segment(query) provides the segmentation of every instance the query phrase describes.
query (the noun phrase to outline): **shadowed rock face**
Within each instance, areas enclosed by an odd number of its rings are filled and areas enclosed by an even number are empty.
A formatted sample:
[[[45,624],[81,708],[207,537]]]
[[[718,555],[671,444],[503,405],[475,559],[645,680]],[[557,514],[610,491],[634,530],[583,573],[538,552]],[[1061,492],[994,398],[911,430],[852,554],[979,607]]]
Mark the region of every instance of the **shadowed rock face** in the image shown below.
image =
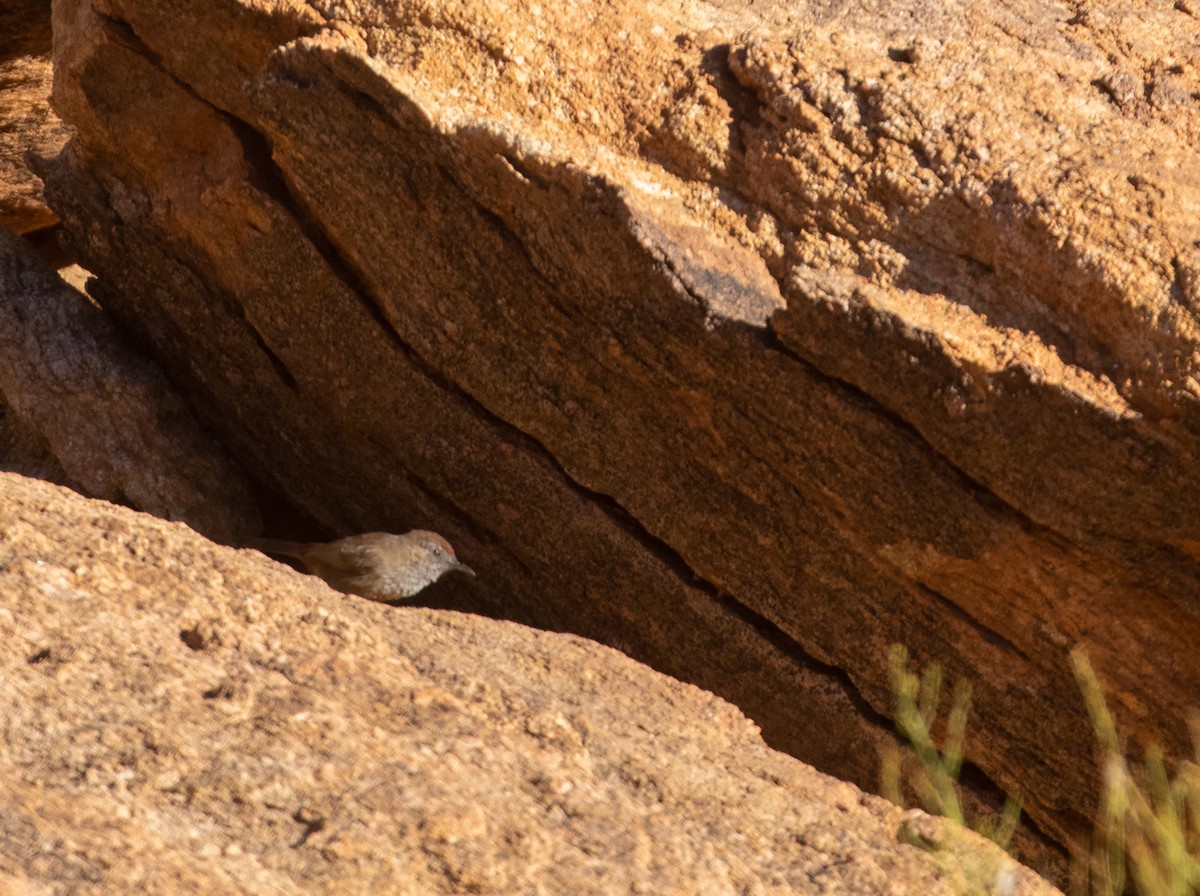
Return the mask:
[[[733,700],[762,726],[767,740],[843,777],[873,786],[878,742],[888,737],[887,645],[897,641],[975,683],[970,759],[1004,789],[1020,791],[1040,828],[1062,843],[1082,828],[1095,780],[1087,722],[1065,661],[1069,649],[1086,645],[1134,734],[1183,748],[1182,710],[1200,693],[1200,580],[1197,184],[1197,21],[1185,3],[1055,19],[1045,10],[992,3],[930,18],[921,4],[779,6],[615,4],[596,20],[587,5],[410,7],[253,2],[70,1],[56,5],[57,108],[79,135],[46,171],[51,205],[65,218],[72,250],[100,277],[99,301],[148,344],[254,474],[336,532],[434,527],[482,574],[469,607],[596,638]]]
[[[0,473],[0,713],[0,887],[9,892],[327,893],[560,893],[699,892],[952,894],[934,858],[896,840],[905,813],[766,747],[748,719],[720,698],[662,676],[603,646],[574,637],[446,611],[385,607],[338,593],[251,552],[217,547],[184,528],[13,475]],[[998,861],[997,850],[969,837],[967,859],[976,870]],[[1017,894],[1047,893],[1029,870],[1012,868]]]
[[[95,497],[126,503],[165,519],[180,519],[210,538],[233,543],[243,540],[260,525],[251,490],[238,470],[201,430],[185,404],[154,365],[132,355],[107,316],[45,265],[26,241],[0,229],[0,399],[6,407],[0,430],[0,468],[49,478]]]

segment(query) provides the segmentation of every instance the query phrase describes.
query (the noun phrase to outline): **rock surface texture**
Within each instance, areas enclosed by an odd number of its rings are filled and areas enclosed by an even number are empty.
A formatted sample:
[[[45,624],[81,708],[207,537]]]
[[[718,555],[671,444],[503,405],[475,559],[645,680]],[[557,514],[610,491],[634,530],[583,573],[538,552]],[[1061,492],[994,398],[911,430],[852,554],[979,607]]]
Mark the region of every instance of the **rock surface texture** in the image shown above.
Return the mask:
[[[902,810],[765,747],[751,722],[724,700],[651,671],[611,649],[570,636],[445,611],[388,608],[340,594],[254,554],[217,547],[184,528],[9,474],[0,476],[0,822],[0,889],[7,893],[225,893],[258,894],[613,893],[953,893],[930,855],[896,841]],[[1008,863],[1017,895],[1039,892],[1035,875]],[[995,859],[981,844],[978,861]]]
[[[209,537],[228,542],[245,539],[259,526],[250,487],[234,464],[201,431],[183,400],[173,391],[157,367],[132,355],[108,317],[46,265],[24,241],[0,228],[0,399],[6,408],[0,430],[0,467],[59,480],[57,472],[33,450],[41,446],[62,472],[62,481],[89,495],[127,503],[162,518],[182,520]]]
[[[51,226],[58,220],[44,202],[41,182],[31,171],[25,155],[30,152],[45,155],[57,154],[66,140],[66,132],[56,115],[50,110],[49,99],[52,76],[50,0],[5,0],[0,7],[0,225],[19,234]]]
[[[885,654],[893,641],[975,684],[969,756],[987,779],[1022,796],[1039,829],[1062,844],[1084,830],[1096,777],[1089,728],[1065,658],[1085,645],[1134,737],[1184,747],[1183,711],[1200,693],[1200,383],[1200,158],[1200,21],[1193,1],[1077,9],[1073,5],[885,3],[371,3],[282,0],[59,0],[55,6],[56,108],[79,134],[46,173],[51,204],[66,221],[73,253],[101,279],[99,302],[152,349],[253,473],[333,532],[436,528],[481,574],[473,608],[600,640],[739,704],[774,744],[840,776],[871,787],[891,705]]]

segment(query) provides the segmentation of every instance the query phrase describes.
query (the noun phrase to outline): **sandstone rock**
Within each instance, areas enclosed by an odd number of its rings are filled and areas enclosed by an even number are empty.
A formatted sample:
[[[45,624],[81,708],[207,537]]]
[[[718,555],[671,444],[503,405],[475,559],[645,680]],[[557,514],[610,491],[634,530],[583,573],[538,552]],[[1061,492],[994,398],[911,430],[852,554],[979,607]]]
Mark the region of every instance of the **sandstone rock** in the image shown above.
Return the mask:
[[[0,476],[0,780],[0,887],[8,892],[371,893],[953,893],[932,856],[897,841],[905,813],[764,746],[755,727],[730,704],[583,639],[455,613],[386,607],[340,594],[253,553],[216,547],[186,529],[10,474]],[[1027,870],[1009,866],[1018,894],[1051,893]],[[968,865],[997,859],[979,843]]]
[[[59,151],[66,139],[66,131],[48,105],[52,79],[50,0],[6,0],[0,10],[0,225],[19,234],[53,225],[58,220],[44,202],[41,182],[31,171],[25,157],[28,151],[49,156]]]
[[[189,410],[155,367],[133,355],[101,311],[49,269],[22,239],[0,229],[0,397],[5,405],[4,424],[8,434],[0,458],[3,467],[62,481],[92,495],[126,503],[161,517],[186,521],[200,532],[227,542],[240,541],[260,526],[249,487],[238,470],[200,430]]]
[[[622,3],[605,5],[369,4],[64,0],[56,6],[57,107],[79,134],[46,175],[75,252],[101,278],[101,300],[153,349],[257,474],[335,532],[426,526],[444,532],[482,574],[475,608],[593,637],[735,701],[762,726],[768,741],[863,785],[875,784],[876,743],[887,736],[886,648],[897,640],[976,685],[969,757],[1002,788],[1021,792],[1040,829],[1061,843],[1084,831],[1096,780],[1088,726],[1065,657],[1084,643],[1139,737],[1185,747],[1182,713],[1200,691],[1200,577],[1197,190],[1197,22],[1186,6],[1128,5],[1062,19],[1058,7],[981,4]],[[1109,78],[1119,67],[1141,90]]]

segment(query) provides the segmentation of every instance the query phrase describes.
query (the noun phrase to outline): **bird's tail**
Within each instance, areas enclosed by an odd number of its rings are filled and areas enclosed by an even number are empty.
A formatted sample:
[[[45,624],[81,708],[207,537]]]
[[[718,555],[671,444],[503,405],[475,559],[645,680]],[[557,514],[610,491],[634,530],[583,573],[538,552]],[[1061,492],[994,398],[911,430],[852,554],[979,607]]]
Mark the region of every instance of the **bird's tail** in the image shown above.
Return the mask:
[[[307,544],[283,540],[264,538],[256,538],[249,541],[246,546],[267,554],[280,555],[300,559],[310,546]]]

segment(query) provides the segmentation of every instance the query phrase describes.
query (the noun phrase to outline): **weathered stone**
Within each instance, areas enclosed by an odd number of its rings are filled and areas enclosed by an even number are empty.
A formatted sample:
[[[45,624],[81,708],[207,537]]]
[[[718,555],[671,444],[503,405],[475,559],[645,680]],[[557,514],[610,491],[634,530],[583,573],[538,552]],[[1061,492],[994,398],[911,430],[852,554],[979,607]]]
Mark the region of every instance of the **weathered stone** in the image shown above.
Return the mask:
[[[56,6],[59,111],[80,133],[48,173],[75,252],[101,279],[101,300],[165,359],[194,402],[262,478],[335,532],[426,526],[445,533],[482,575],[475,608],[594,637],[734,700],[761,724],[769,741],[863,785],[875,784],[876,743],[887,736],[886,647],[897,640],[976,684],[969,757],[1004,789],[1020,791],[1040,828],[1061,843],[1084,830],[1096,779],[1088,725],[1065,656],[1084,644],[1140,737],[1184,747],[1183,711],[1200,691],[1200,546],[1197,345],[1197,20],[1183,7],[1140,5],[1059,20],[1057,7],[801,4],[566,5],[199,2],[63,0]],[[1125,100],[1104,85],[1116,56],[1144,83]]]
[[[577,893],[948,894],[957,893],[937,858],[896,839],[906,817],[898,808],[765,747],[753,723],[723,700],[654,672],[611,649],[578,638],[446,611],[390,608],[341,594],[253,553],[217,547],[186,529],[28,479],[0,473],[0,881],[5,893]],[[1013,895],[1056,893],[977,838],[969,838],[961,868],[1014,880]]]
[[[50,0],[6,0],[0,7],[0,225],[19,234],[56,224],[58,217],[45,205],[41,182],[31,171],[25,157],[29,151],[48,156],[58,152],[66,140],[66,131],[48,104],[52,80]]]
[[[22,239],[0,228],[0,392],[8,434],[0,454],[0,466],[73,484],[89,495],[120,501],[167,519],[179,519],[215,539],[237,544],[260,526],[252,494],[241,473],[201,430],[186,405],[154,366],[131,353],[103,312],[46,266]]]

